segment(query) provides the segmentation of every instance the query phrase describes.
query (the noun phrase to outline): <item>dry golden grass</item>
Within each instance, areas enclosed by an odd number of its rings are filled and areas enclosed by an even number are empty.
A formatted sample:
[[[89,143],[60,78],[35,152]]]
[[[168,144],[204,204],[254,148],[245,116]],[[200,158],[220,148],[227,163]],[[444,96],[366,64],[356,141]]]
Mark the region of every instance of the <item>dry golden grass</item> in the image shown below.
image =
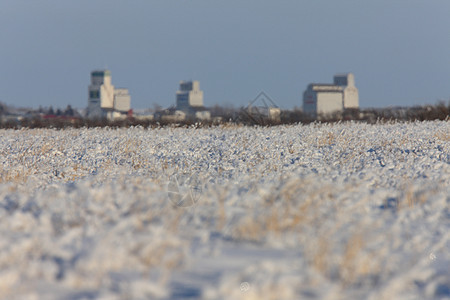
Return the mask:
[[[438,139],[439,140],[446,142],[449,142],[450,140],[450,132],[444,131],[439,131],[434,134],[434,137]]]
[[[333,194],[329,188],[325,187],[318,191],[314,190],[307,190],[306,187],[311,183],[307,180],[291,180],[285,184],[280,191],[280,198],[274,198],[273,194],[268,195],[262,202],[263,211],[254,212],[254,208],[248,208],[248,216],[236,224],[233,224],[233,236],[238,239],[260,242],[269,234],[280,236],[284,234],[296,233],[301,232],[303,226],[309,226],[315,221],[318,216],[318,210],[323,201],[329,201],[333,198]]]
[[[329,241],[329,237],[325,235],[318,239],[315,247],[312,248],[312,253],[310,253],[306,252],[308,256],[312,256],[312,264],[315,269],[324,274],[328,273],[329,267],[329,256],[331,253],[331,246]]]
[[[30,168],[23,168],[23,167],[19,170],[15,169],[11,170],[0,170],[0,183],[11,183],[20,184],[25,183],[30,175],[33,174],[33,170]]]
[[[308,188],[314,183],[307,180],[290,180],[276,193],[278,197],[272,195],[266,196],[258,212],[254,212],[254,207],[249,207],[247,216],[231,226],[234,239],[265,243],[267,237],[275,238],[287,236],[291,237],[305,235],[306,244],[302,246],[306,260],[311,266],[326,277],[333,273],[338,274],[340,283],[344,286],[350,285],[365,279],[372,274],[378,274],[386,254],[375,252],[367,239],[380,225],[374,221],[367,224],[359,225],[346,235],[348,239],[344,240],[335,238],[341,236],[344,224],[330,222],[326,222],[328,218],[345,219],[342,214],[354,211],[365,210],[366,203],[364,199],[346,208],[345,212],[340,210],[341,203],[336,196],[340,192],[334,190],[332,186],[322,185],[320,189]],[[400,198],[401,208],[412,208],[416,205],[424,203],[426,196],[415,187],[405,185],[404,192]],[[348,183],[341,187],[348,192],[356,188],[353,184]],[[330,210],[334,212],[334,216],[324,215],[324,212],[329,214]],[[329,209],[323,209],[324,205],[334,207]]]
[[[252,219],[254,218],[249,217],[241,222],[241,224],[233,229],[232,232],[233,236],[238,239],[241,239],[253,242],[259,242],[267,233],[267,232],[262,224],[257,220]]]
[[[225,198],[223,194],[219,194],[219,198],[218,205],[219,203],[218,210],[218,215],[217,220],[216,229],[220,231],[223,230],[226,224],[227,218],[226,219],[225,202]]]
[[[287,147],[288,148],[288,152],[291,154],[293,154],[295,151],[293,145],[293,141],[290,141]]]
[[[361,233],[356,233],[351,236],[345,248],[343,255],[341,259],[340,268],[340,275],[343,281],[347,283],[353,282],[355,278],[359,275],[368,272],[367,266],[360,264],[356,258],[362,250],[364,245],[363,237]]]
[[[126,140],[120,145],[121,147],[121,151],[123,151],[123,153],[135,153],[138,151],[142,144],[142,141],[136,138],[130,138]]]
[[[180,248],[180,244],[168,239],[166,240],[162,240],[159,242],[154,241],[151,244],[141,243],[136,244],[131,251],[134,256],[138,257],[140,261],[148,268],[159,267],[163,267],[168,269],[172,269],[180,266],[183,262],[184,254]]]

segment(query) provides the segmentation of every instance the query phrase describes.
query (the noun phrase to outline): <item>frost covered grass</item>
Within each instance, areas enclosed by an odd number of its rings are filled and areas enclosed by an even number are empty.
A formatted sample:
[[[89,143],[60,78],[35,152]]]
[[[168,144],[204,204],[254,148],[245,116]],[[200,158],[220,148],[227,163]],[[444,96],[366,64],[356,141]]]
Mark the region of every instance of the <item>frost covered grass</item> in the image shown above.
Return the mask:
[[[441,299],[450,298],[450,123],[445,121],[369,125],[352,123],[262,127],[227,126],[197,129],[192,128],[66,129],[0,130],[0,299]],[[181,205],[171,197],[174,188],[181,198],[186,193],[188,201]],[[179,180],[188,176],[190,181]]]

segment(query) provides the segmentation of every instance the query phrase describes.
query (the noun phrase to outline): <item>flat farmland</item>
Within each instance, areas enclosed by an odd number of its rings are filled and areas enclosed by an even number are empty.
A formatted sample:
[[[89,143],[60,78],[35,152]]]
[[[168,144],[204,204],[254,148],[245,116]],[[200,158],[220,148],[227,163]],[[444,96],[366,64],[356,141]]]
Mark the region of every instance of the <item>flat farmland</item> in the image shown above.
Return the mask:
[[[370,124],[353,123],[319,124],[264,127],[223,126],[207,128],[109,128],[0,130],[0,299],[450,299],[450,121]]]

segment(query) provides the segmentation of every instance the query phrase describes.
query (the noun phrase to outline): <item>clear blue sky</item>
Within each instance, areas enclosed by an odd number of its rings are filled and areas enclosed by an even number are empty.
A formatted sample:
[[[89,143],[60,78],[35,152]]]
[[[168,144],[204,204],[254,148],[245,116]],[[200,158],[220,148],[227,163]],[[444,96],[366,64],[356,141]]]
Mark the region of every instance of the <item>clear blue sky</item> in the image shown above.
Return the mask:
[[[154,103],[165,107],[175,104],[175,94],[180,80],[198,79],[204,94],[206,107],[214,104],[241,106],[254,99],[260,91],[265,91],[283,108],[302,107],[302,92],[310,82],[329,83],[335,73],[353,72],[360,95],[360,106],[367,107],[426,104],[450,99],[450,0],[380,0],[374,1],[352,0],[283,0],[277,1],[255,0],[231,0],[223,1],[201,0],[142,0],[124,1],[104,0],[50,1],[0,0],[0,101],[10,105],[31,107],[50,106],[63,108],[69,104],[79,108],[87,107],[87,89],[91,70],[109,68],[114,86],[130,88],[133,108],[153,107]]]

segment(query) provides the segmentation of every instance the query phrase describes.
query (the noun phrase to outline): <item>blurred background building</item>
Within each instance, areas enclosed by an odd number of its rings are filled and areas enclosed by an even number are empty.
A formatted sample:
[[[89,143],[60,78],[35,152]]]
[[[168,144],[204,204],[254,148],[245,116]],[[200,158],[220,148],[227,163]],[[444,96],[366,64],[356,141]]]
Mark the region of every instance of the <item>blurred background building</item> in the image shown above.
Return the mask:
[[[181,81],[179,89],[176,93],[176,106],[178,110],[188,110],[195,107],[203,107],[203,91],[200,90],[200,85],[199,81]]]
[[[193,81],[181,81],[180,84],[179,89],[176,93],[176,111],[179,111],[178,116],[182,116],[184,114],[185,118],[189,119],[208,120],[212,117],[210,113],[204,106],[203,101],[203,92],[200,88],[200,82],[195,80]]]
[[[315,118],[334,114],[342,114],[346,110],[359,108],[359,101],[358,90],[355,86],[355,81],[353,73],[347,73],[345,74],[339,74],[335,75],[333,84],[309,84],[303,95],[303,112]]]
[[[128,89],[120,88],[115,89],[111,82],[111,72],[108,70],[97,70],[91,72],[91,83],[88,88],[88,105],[86,114],[88,118],[95,119],[107,119],[112,120],[126,117],[130,110],[131,98]]]

